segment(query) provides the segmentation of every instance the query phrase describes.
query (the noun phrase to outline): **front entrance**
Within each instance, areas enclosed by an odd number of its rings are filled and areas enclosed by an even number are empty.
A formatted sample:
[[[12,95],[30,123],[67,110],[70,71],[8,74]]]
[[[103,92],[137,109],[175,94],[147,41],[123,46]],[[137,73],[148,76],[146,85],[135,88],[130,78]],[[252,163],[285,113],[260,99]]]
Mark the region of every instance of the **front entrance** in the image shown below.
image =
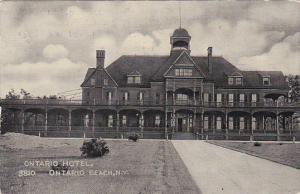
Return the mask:
[[[178,118],[178,132],[182,132],[183,124],[183,119],[182,118]]]

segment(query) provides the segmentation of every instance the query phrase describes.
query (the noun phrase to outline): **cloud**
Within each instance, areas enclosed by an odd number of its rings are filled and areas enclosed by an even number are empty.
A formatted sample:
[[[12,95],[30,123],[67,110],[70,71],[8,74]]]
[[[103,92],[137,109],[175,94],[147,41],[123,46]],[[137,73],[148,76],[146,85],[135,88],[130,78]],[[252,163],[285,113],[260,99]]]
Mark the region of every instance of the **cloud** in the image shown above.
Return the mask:
[[[84,63],[86,67],[94,67],[96,62],[95,55],[95,49],[106,49],[106,66],[123,54],[167,55],[170,51],[169,39],[174,29],[179,26],[179,2],[157,2],[153,1],[141,2],[90,2],[86,3],[76,2],[57,2],[45,3],[2,2],[0,6],[1,27],[0,32],[0,69],[1,75],[6,76],[3,72],[7,72],[8,67],[17,71],[9,73],[10,77],[9,85],[18,86],[20,81],[18,75],[22,69],[18,69],[27,64],[26,67],[36,69],[35,74],[44,73],[43,68],[50,71],[52,66],[60,69],[57,64],[64,65],[60,62],[67,59],[66,64]],[[283,68],[284,72],[292,72],[296,68],[289,64],[296,64],[299,59],[300,21],[299,3],[291,2],[240,2],[195,1],[191,2],[181,2],[182,12],[182,26],[188,30],[192,37],[191,44],[192,55],[206,55],[207,46],[213,46],[213,55],[222,55],[232,63],[242,68],[249,66],[256,68],[274,68],[276,61],[281,64],[287,64]],[[78,88],[87,69],[81,68],[81,75],[73,82],[68,82],[72,89],[76,81]],[[64,69],[58,76],[68,78],[70,70]],[[23,75],[19,77],[28,82],[36,76]],[[38,91],[32,82],[26,89]],[[51,84],[51,88],[60,88]],[[39,93],[47,92],[44,88]],[[51,74],[55,82],[56,76]],[[261,60],[265,62],[260,66]],[[0,84],[2,88],[4,84]]]
[[[19,64],[11,64],[5,65],[1,67],[0,76],[0,82],[6,84],[1,84],[0,96],[3,96],[12,88],[17,90],[23,88],[27,90],[34,95],[45,95],[56,94],[61,91],[79,88],[87,68],[87,66],[81,63],[74,62],[67,58],[63,58],[50,62],[40,62],[34,63],[26,62]],[[12,80],[14,81],[7,81]]]
[[[43,50],[43,56],[50,59],[58,59],[63,58],[68,56],[69,51],[62,45],[55,45],[49,44],[51,45],[47,45]]]
[[[298,48],[293,44],[297,43],[297,40],[299,44],[299,33],[295,34],[296,35],[289,36],[282,41],[277,43],[273,45],[269,51],[262,54],[249,57],[241,57],[238,64],[243,64],[244,69],[255,70],[273,70],[282,71],[286,74],[296,74],[300,75],[300,49],[298,43]]]

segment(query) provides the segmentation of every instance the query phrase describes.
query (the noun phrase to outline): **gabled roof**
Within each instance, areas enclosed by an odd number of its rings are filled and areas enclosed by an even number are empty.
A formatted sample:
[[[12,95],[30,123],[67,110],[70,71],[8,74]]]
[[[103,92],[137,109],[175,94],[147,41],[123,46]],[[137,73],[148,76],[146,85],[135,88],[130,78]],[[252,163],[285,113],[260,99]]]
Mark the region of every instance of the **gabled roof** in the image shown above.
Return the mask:
[[[135,70],[135,71],[130,72],[132,73],[126,74],[129,76],[140,76],[141,74],[141,73]]]
[[[288,85],[282,72],[280,71],[243,71],[244,79],[247,83],[246,83],[248,87],[265,87],[269,88],[269,87],[281,89],[288,89]],[[270,86],[263,86],[262,76],[270,76],[270,80],[271,84]]]
[[[164,75],[167,71],[184,51],[180,51],[176,52],[173,52],[169,55],[162,56],[156,55],[152,56],[136,55],[125,55],[120,57],[105,69],[107,72],[117,84],[117,85],[122,87],[127,86],[127,76],[133,73],[135,74],[138,72],[142,77],[140,87],[150,87],[150,82],[161,82],[165,80]],[[271,76],[271,86],[268,87],[282,88],[286,89],[287,87],[283,73],[279,71],[242,71],[233,65],[221,56],[213,56],[209,59],[212,66],[212,73],[209,73],[208,69],[208,60],[207,56],[191,56],[192,60],[203,75],[205,82],[213,82],[218,87],[228,87],[227,81],[228,75],[237,75],[241,74],[243,77],[243,86],[238,86],[243,88],[264,87],[262,84],[262,76],[267,75]],[[89,68],[86,75],[85,80],[89,78],[95,70],[95,68]]]
[[[191,66],[190,65],[194,66],[196,70],[200,73],[201,77],[201,78],[205,77],[205,76],[202,71],[200,67],[197,65],[196,64],[194,61],[184,49],[179,55],[175,55],[178,56],[171,64],[168,69],[163,75],[164,76],[166,76],[170,70],[171,70],[174,65],[187,65]]]
[[[142,80],[141,78],[142,83],[140,85],[141,87],[146,86],[150,86],[150,82],[152,77],[156,70],[162,66],[167,60],[169,56],[147,56],[129,55],[125,55],[120,57],[110,65],[106,68],[106,69],[113,78],[118,84],[120,86],[125,86],[127,82],[127,75],[133,71],[138,71],[142,76]]]

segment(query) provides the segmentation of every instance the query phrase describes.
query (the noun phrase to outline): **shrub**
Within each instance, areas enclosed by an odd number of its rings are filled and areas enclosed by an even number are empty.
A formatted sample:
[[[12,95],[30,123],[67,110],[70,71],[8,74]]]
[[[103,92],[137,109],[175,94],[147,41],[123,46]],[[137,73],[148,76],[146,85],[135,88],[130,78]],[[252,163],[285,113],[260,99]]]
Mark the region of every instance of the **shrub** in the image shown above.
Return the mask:
[[[256,142],[255,141],[254,146],[261,146],[261,143],[260,142]]]
[[[86,157],[100,157],[107,153],[109,153],[109,149],[106,142],[104,140],[98,139],[90,139],[92,140],[88,140],[84,141],[82,147],[80,149],[82,153],[81,156]]]
[[[134,135],[129,135],[128,138],[128,140],[131,140],[135,142],[139,139],[139,136],[136,134],[132,134]]]

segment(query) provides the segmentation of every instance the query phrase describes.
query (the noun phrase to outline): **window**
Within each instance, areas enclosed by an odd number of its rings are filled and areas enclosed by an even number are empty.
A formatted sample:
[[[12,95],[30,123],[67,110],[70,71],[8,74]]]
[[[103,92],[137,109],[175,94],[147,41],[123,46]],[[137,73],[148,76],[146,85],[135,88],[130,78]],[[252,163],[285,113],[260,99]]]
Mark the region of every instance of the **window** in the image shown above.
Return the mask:
[[[185,101],[188,100],[188,95],[186,94],[177,94],[177,100],[181,101]]]
[[[138,100],[141,101],[143,100],[143,92],[139,92],[138,95]]]
[[[108,85],[108,80],[106,79],[103,80],[103,85],[106,86]]]
[[[107,92],[107,100],[110,105],[112,98],[112,92]]]
[[[234,83],[234,81],[233,77],[229,77],[228,80],[228,85],[233,85]]]
[[[109,115],[108,118],[108,127],[113,127],[113,115]]]
[[[156,104],[159,104],[160,100],[160,94],[158,93],[156,93]]]
[[[255,130],[256,130],[256,118],[254,116],[252,119],[252,129]]]
[[[128,92],[124,92],[123,100],[124,99],[126,101],[128,101],[129,97],[129,93]]]
[[[141,77],[139,76],[133,77],[135,78],[134,81],[135,79],[134,83],[139,84],[141,83]]]
[[[221,106],[222,104],[222,95],[223,94],[219,93],[217,95],[217,106]]]
[[[254,103],[258,102],[257,101],[257,94],[252,94],[251,97],[251,101]]]
[[[160,117],[161,116],[157,115],[155,117],[155,126],[158,127],[160,126]]]
[[[229,130],[233,130],[234,128],[234,121],[233,117],[229,117],[229,119],[228,126]]]
[[[127,79],[127,83],[130,84],[134,83],[133,79],[135,78],[131,76],[130,75]]]
[[[94,86],[95,84],[95,79],[93,77],[91,80],[91,85]]]
[[[233,76],[229,76],[228,79],[228,85],[242,85],[243,80],[242,77]]]
[[[217,117],[216,124],[216,126],[217,124],[216,129],[219,130],[222,128],[222,117]]]
[[[193,127],[193,119],[191,114],[189,117],[189,127]]]
[[[175,69],[175,75],[177,76],[186,77],[184,76],[188,77],[192,76],[192,69],[188,69],[178,68],[180,69]]]
[[[128,76],[127,79],[127,83],[130,84],[140,84],[141,82],[141,76]]]
[[[239,98],[240,103],[244,103],[245,101],[245,94],[241,94],[240,93]]]
[[[267,86],[270,85],[270,77],[263,77],[263,85]]]
[[[241,77],[237,77],[236,80],[236,85],[242,85],[242,78]]]
[[[229,106],[233,106],[234,102],[234,94],[228,94],[228,102]]]
[[[208,93],[204,93],[204,103],[208,103],[209,101],[209,94]]]
[[[126,126],[127,122],[127,118],[126,115],[123,115],[122,118],[122,125],[125,126]]]
[[[240,124],[240,129],[243,130],[245,129],[245,118],[244,117],[240,117],[240,122],[239,126]]]
[[[209,119],[206,115],[204,118],[204,129],[208,129],[209,125],[208,127]]]

